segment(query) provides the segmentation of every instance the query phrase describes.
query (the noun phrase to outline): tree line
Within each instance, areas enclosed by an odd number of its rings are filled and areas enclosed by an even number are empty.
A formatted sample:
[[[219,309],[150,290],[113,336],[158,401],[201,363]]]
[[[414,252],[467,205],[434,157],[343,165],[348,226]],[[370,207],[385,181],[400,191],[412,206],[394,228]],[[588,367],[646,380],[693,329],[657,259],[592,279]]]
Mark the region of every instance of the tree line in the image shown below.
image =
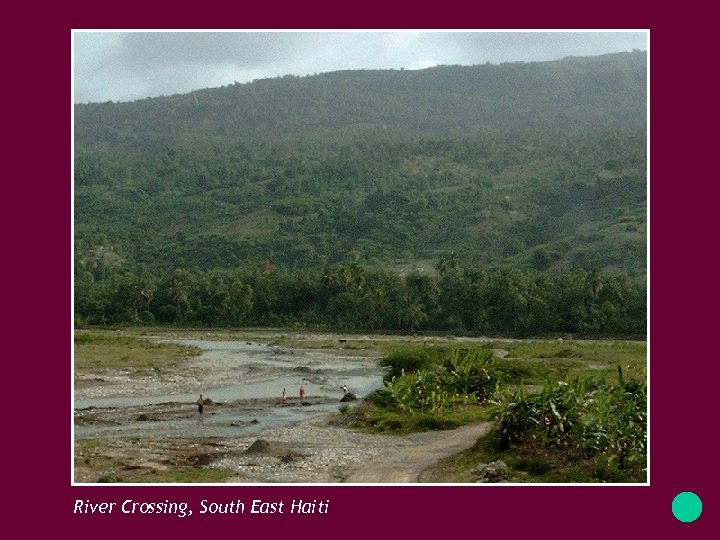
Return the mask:
[[[646,332],[646,285],[623,275],[580,269],[546,272],[509,268],[488,270],[480,267],[465,266],[455,257],[446,257],[437,262],[436,273],[411,272],[404,275],[350,263],[315,269],[292,270],[267,264],[260,269],[208,270],[181,268],[163,272],[130,271],[124,270],[97,272],[81,263],[75,265],[74,299],[76,325],[149,324],[213,327],[289,326],[359,330],[413,332],[435,331],[462,334],[484,333],[517,337],[568,333],[578,335],[644,336]]]

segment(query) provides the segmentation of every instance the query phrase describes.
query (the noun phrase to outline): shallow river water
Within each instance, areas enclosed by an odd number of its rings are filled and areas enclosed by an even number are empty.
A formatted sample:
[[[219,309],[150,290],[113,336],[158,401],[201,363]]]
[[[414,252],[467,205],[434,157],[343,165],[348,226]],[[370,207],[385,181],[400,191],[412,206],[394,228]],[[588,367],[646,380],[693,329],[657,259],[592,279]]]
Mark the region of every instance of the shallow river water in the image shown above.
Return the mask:
[[[125,410],[132,415],[130,421],[92,422],[76,422],[74,428],[75,438],[142,436],[176,437],[209,436],[248,436],[268,428],[287,425],[337,411],[343,394],[341,386],[346,385],[359,399],[382,386],[382,371],[376,359],[354,356],[341,356],[331,352],[277,348],[266,344],[241,341],[221,341],[180,339],[163,341],[198,347],[202,354],[189,360],[194,373],[198,374],[197,379],[183,385],[183,390],[177,391],[158,383],[156,392],[151,389],[141,394],[129,387],[125,393],[97,396],[76,394],[74,404],[76,415],[91,411],[109,411],[118,419]],[[145,408],[150,413],[163,408],[163,404],[182,410],[186,405],[188,413],[146,421],[136,419]],[[189,413],[196,410],[195,401],[200,393],[211,400],[202,416]],[[304,387],[306,407],[301,405],[299,394],[300,385]],[[287,397],[287,406],[278,404],[284,387]]]

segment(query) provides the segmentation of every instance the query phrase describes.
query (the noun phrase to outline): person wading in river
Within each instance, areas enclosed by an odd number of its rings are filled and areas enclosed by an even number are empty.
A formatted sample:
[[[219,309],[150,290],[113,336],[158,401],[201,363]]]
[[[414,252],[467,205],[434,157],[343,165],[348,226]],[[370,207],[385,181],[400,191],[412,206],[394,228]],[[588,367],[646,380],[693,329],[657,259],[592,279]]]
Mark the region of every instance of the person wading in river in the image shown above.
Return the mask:
[[[203,414],[203,408],[205,401],[202,396],[202,394],[200,394],[199,398],[196,402],[198,406],[198,412],[199,414]]]
[[[303,387],[302,384],[299,391],[300,399],[301,403],[305,402],[304,401],[304,398],[305,392]]]

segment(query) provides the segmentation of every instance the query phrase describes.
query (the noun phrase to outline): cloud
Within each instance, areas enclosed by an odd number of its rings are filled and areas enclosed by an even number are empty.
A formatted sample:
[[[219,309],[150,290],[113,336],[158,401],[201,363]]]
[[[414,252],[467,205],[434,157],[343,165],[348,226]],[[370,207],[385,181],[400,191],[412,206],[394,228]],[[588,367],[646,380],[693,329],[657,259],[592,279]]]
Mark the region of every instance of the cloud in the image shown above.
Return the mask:
[[[130,33],[122,35],[120,59],[123,64],[134,73],[145,73],[174,64],[189,67],[195,66],[232,65],[241,69],[255,68],[276,61],[280,58],[292,61],[297,53],[296,44],[304,38],[300,34],[227,32],[210,33],[200,32],[178,32],[176,33]]]

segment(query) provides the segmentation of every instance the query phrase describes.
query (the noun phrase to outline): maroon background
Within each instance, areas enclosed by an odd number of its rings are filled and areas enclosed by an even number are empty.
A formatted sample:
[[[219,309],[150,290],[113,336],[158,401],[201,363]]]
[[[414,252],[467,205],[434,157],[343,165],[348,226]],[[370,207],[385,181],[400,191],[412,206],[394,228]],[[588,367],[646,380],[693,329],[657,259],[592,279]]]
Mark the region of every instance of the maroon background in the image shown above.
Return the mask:
[[[716,388],[715,332],[717,295],[713,234],[717,226],[714,192],[717,173],[708,160],[716,155],[715,89],[711,83],[716,61],[702,55],[716,50],[711,15],[653,3],[606,2],[596,5],[573,2],[499,4],[493,7],[483,3],[428,5],[381,2],[304,4],[180,3],[130,1],[119,3],[74,2],[71,6],[43,7],[26,4],[5,9],[3,108],[10,170],[5,177],[3,224],[6,313],[5,367],[4,466],[3,529],[31,535],[68,533],[77,538],[165,535],[172,537],[257,534],[366,539],[381,535],[514,537],[529,534],[539,538],[575,535],[602,538],[662,533],[664,537],[707,538],[718,529],[713,435]],[[70,49],[72,28],[311,28],[452,28],[651,29],[651,487],[388,486],[384,487],[223,486],[71,487],[71,405],[70,392],[71,308]],[[217,501],[252,500],[331,499],[329,515],[197,516],[200,499]],[[161,515],[73,515],[75,498],[97,501],[186,501],[197,511],[189,518]],[[694,491],[704,500],[704,513],[695,523],[681,524],[671,514],[672,498],[681,491]]]

